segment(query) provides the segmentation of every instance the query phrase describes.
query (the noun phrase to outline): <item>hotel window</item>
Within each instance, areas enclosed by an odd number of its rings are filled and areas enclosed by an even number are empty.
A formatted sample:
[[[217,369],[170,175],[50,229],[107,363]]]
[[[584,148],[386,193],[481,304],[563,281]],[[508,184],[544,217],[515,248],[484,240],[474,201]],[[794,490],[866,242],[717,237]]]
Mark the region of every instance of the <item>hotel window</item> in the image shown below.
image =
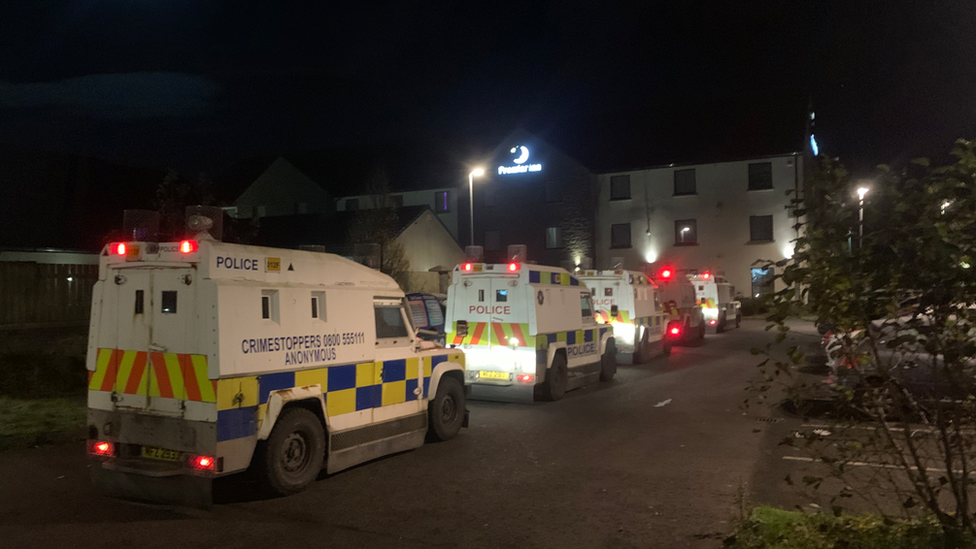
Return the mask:
[[[622,175],[611,176],[610,181],[611,193],[610,200],[623,200],[631,198],[630,175],[626,174]]]
[[[695,169],[691,169],[675,170],[673,175],[674,179],[674,196],[693,195],[697,193],[696,184],[696,174]]]
[[[675,246],[686,245],[692,245],[697,244],[697,221],[694,219],[687,219],[683,220],[675,220]]]
[[[484,231],[484,247],[486,251],[499,251],[501,248],[501,242],[500,231]]]
[[[766,242],[773,241],[773,215],[766,215],[764,216],[750,216],[750,241],[755,242]]]
[[[435,193],[435,212],[440,213],[446,213],[450,211],[450,196],[449,191],[441,191]]]
[[[626,223],[622,224],[611,224],[611,248],[631,248],[631,227],[630,223]]]
[[[763,162],[761,163],[752,163],[748,165],[748,190],[764,190],[773,188],[771,162]]]
[[[560,227],[549,227],[546,231],[546,248],[551,249],[564,247],[561,229]]]

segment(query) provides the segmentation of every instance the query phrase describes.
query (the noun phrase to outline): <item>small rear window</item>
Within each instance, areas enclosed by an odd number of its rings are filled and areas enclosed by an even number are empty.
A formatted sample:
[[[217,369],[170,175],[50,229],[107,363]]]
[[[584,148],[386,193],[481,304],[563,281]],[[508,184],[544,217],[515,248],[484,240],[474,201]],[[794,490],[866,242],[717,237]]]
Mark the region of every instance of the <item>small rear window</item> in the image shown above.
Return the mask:
[[[613,289],[609,287],[605,288],[604,289],[604,296],[608,297],[612,297],[613,295]]]
[[[161,312],[165,314],[175,314],[177,311],[177,291],[162,291],[161,308]]]
[[[440,326],[444,324],[444,319],[443,310],[438,302],[433,299],[425,300],[430,326]]]
[[[415,328],[422,329],[428,327],[428,321],[423,300],[413,300],[409,302],[412,321]]]

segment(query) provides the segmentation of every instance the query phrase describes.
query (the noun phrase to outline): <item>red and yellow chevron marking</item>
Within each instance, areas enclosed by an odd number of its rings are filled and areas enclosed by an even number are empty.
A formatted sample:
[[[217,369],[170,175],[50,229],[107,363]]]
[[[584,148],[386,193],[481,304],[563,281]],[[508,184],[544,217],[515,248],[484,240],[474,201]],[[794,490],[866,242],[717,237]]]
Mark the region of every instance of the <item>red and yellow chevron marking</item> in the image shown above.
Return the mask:
[[[714,298],[706,298],[704,299],[698,299],[698,305],[703,306],[707,308],[717,308],[716,301]]]
[[[528,323],[493,323],[479,322],[468,324],[468,335],[462,338],[456,334],[456,322],[453,327],[453,331],[447,334],[447,340],[453,344],[484,345],[501,345],[508,346],[511,338],[518,340],[517,346],[524,347],[535,347],[535,336],[531,335],[529,331]]]
[[[597,321],[606,324],[616,322],[631,323],[632,321],[629,314],[629,311],[623,310],[618,311],[618,316],[614,319],[610,319],[610,314],[608,310],[601,310],[597,312]]]
[[[207,357],[203,355],[178,353],[166,353],[100,348],[97,355],[95,372],[89,371],[89,390],[168,398],[201,402],[216,402],[216,392],[217,380],[208,379]]]

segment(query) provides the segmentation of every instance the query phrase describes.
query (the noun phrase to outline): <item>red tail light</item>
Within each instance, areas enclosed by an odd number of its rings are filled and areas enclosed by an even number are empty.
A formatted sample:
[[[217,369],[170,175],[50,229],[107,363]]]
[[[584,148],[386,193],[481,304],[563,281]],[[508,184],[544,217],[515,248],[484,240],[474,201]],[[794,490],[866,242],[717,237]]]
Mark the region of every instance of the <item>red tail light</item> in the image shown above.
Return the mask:
[[[113,442],[89,440],[87,446],[88,453],[91,455],[105,457],[111,457],[115,455],[115,447]]]
[[[711,325],[716,325],[717,320],[710,320],[709,323]]]
[[[520,269],[520,265],[517,263],[510,263],[507,269],[511,272],[516,272]]]
[[[215,471],[216,459],[210,456],[191,456],[188,461],[189,466],[194,469],[202,471]]]
[[[124,256],[126,253],[126,243],[113,243],[110,247],[111,252],[117,255]]]
[[[181,253],[186,254],[192,253],[198,251],[198,242],[193,240],[182,240],[179,247]]]
[[[679,335],[680,333],[680,328],[676,327],[672,327],[669,332],[673,335]]]
[[[462,265],[462,270],[464,271],[468,271],[468,272],[472,271],[473,265],[470,263],[466,263]]]
[[[663,279],[667,279],[671,278],[672,274],[673,274],[671,270],[669,269],[665,269],[661,271],[661,276]]]
[[[709,279],[711,275],[709,275],[711,274],[707,272],[702,275],[705,280]]]
[[[534,382],[534,376],[530,374],[521,374],[516,377],[517,381],[522,382],[529,383]]]

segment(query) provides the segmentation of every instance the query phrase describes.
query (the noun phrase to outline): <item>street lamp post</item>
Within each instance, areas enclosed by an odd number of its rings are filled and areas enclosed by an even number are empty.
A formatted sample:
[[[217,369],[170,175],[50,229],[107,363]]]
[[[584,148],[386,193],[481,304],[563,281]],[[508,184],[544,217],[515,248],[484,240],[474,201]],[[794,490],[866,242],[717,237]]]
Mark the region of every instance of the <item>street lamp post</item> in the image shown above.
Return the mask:
[[[859,250],[861,246],[863,238],[863,211],[864,199],[865,195],[869,192],[869,188],[865,187],[858,187],[857,192],[859,199]]]
[[[481,168],[477,168],[469,173],[469,205],[470,213],[469,217],[470,221],[470,245],[474,245],[473,198],[473,177],[478,176],[482,176],[485,171]]]

